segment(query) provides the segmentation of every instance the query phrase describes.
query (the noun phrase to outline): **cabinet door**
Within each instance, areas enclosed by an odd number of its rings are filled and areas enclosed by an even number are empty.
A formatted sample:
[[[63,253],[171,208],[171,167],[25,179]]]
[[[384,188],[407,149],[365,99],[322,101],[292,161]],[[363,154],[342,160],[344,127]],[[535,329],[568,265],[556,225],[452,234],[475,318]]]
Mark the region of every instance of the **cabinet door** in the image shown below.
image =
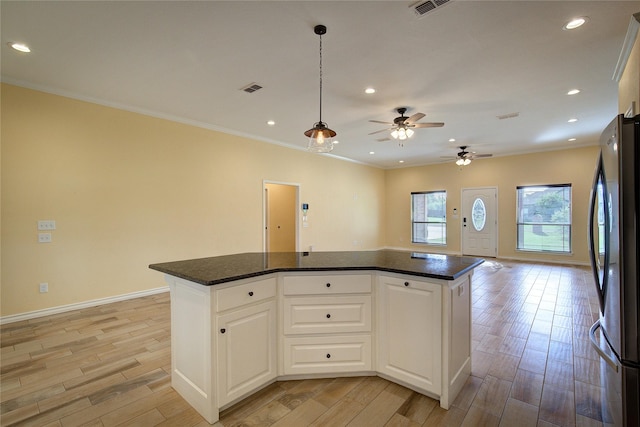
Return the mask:
[[[218,363],[217,370],[218,408],[254,390],[267,383],[276,377],[276,302],[273,300],[233,311],[217,317],[217,327],[216,336]]]
[[[441,390],[441,285],[408,279],[380,276],[378,305],[379,311],[378,371],[423,390],[439,395]]]

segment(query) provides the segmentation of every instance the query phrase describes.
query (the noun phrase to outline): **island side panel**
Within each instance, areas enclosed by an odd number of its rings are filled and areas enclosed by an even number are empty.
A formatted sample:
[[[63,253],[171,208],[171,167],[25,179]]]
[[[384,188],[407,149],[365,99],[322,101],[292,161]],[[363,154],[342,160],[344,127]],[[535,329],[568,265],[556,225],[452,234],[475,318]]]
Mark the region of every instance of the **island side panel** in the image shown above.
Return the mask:
[[[440,398],[440,406],[445,409],[449,408],[466,382],[471,372],[471,289],[473,272],[469,272],[443,287],[442,302],[443,309],[442,314],[442,336],[443,344],[442,348],[443,376],[442,392]]]
[[[211,288],[168,275],[164,277],[170,287],[171,307],[171,375],[172,387],[211,424],[219,420],[219,415],[214,394],[213,377],[212,321],[213,317],[211,299]]]

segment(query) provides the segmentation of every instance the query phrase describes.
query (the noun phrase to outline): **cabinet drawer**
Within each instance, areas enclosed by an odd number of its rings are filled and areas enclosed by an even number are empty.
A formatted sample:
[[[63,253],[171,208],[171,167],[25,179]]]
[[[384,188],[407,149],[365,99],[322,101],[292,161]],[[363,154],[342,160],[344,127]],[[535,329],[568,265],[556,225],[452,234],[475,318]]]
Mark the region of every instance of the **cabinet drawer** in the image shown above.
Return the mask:
[[[371,296],[334,296],[332,297],[310,297],[284,298],[284,334],[333,333],[360,332],[371,332]]]
[[[359,293],[370,293],[372,288],[372,280],[370,275],[320,275],[316,276],[285,276],[283,281],[284,285],[284,295],[319,295],[336,294]]]
[[[275,297],[276,293],[276,278],[269,278],[255,281],[214,291],[215,305],[215,311],[220,312]]]
[[[371,355],[371,335],[354,336],[314,337],[290,338],[284,338],[284,370],[286,375],[297,374],[330,373],[368,371],[372,370]]]

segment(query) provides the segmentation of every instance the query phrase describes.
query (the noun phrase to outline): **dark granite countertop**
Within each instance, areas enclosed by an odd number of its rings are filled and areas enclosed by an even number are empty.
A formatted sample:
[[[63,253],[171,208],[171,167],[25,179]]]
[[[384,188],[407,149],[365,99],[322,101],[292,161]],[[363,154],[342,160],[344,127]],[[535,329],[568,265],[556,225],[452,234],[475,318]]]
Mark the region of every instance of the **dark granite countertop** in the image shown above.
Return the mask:
[[[153,264],[148,268],[207,286],[279,272],[320,271],[346,271],[373,270],[398,273],[444,280],[453,280],[471,270],[485,261],[481,258],[467,257],[392,250],[379,250],[375,251],[303,252],[247,253]]]

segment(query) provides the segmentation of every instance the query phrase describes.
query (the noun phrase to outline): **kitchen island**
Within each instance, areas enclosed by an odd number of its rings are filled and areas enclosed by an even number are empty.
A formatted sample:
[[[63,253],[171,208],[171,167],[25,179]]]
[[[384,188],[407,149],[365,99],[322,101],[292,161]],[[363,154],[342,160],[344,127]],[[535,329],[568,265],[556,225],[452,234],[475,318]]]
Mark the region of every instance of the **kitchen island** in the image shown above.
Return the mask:
[[[471,280],[474,268],[484,261],[478,258],[388,250],[344,252],[248,253],[154,264],[150,268],[164,273],[171,292],[172,386],[210,423],[217,421],[219,412],[276,380],[364,375],[377,375],[439,400],[441,407],[447,409],[464,384],[471,371]]]

